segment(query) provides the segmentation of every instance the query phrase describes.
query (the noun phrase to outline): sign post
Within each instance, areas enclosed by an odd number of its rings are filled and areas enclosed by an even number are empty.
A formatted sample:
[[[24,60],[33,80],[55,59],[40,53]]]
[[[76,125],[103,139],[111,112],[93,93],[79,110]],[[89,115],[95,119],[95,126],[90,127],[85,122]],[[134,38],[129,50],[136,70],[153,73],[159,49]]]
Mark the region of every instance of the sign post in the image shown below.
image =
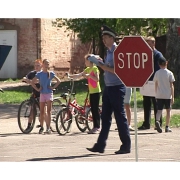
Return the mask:
[[[134,113],[135,135],[135,145],[136,157],[136,161],[138,161],[137,139],[137,109],[136,92],[136,88],[139,88],[143,86],[154,72],[153,54],[153,50],[141,36],[125,36],[114,51],[114,67],[115,65],[114,71],[120,80],[124,83],[126,87],[130,87],[133,88],[134,92]]]

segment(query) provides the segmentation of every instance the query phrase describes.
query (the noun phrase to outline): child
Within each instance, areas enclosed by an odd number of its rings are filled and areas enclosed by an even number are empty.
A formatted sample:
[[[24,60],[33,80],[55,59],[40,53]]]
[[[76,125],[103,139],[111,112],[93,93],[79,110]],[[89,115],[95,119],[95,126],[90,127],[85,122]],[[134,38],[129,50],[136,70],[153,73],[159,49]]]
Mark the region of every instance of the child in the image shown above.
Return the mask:
[[[92,134],[99,133],[100,129],[100,119],[99,108],[100,94],[101,90],[99,80],[99,69],[93,63],[88,60],[88,58],[90,55],[91,54],[87,54],[86,56],[85,54],[85,64],[87,68],[82,72],[78,74],[70,75],[71,78],[79,78],[84,77],[82,78],[87,78],[88,82],[88,87],[89,89],[91,110],[93,118],[93,128],[92,130],[88,132],[88,134]]]
[[[40,59],[36,59],[34,62],[34,70],[29,72],[26,76],[22,78],[22,82],[25,82],[31,85],[31,81],[35,76],[37,72],[41,71],[42,65],[42,60]],[[31,111],[31,114],[29,118],[27,128],[25,130],[27,133],[31,127],[33,114],[33,111]],[[32,88],[32,96],[38,98],[38,100],[40,96],[40,92],[35,90],[36,89]],[[40,85],[38,80],[35,84],[36,87],[39,88],[40,88]]]
[[[124,106],[125,110],[128,123],[129,127],[130,132],[131,131],[135,131],[133,127],[131,125],[131,105],[130,107],[132,92],[132,88],[130,87],[126,87],[126,91],[124,99]],[[114,130],[119,130],[117,128]]]
[[[156,116],[156,127],[158,132],[161,133],[162,131],[162,129],[160,125],[160,118],[162,114],[163,106],[165,106],[166,110],[166,123],[165,132],[171,132],[173,131],[169,128],[171,112],[171,107],[174,102],[174,87],[173,83],[175,80],[173,73],[169,70],[167,69],[167,65],[168,63],[164,57],[160,57],[158,61],[160,68],[155,74],[153,81],[155,82],[155,86],[156,96],[155,96],[157,101],[158,109]]]
[[[42,65],[42,71],[38,72],[37,73],[33,79],[32,82],[32,86],[38,91],[40,91],[40,125],[41,127],[39,131],[39,134],[42,134],[44,130],[43,126],[44,118],[44,112],[46,104],[47,104],[47,109],[46,126],[47,126],[46,133],[49,134],[51,133],[50,125],[51,119],[51,113],[53,97],[53,89],[57,88],[60,83],[60,79],[56,76],[54,72],[48,70],[49,68],[49,60],[45,59],[44,58]],[[37,88],[34,83],[39,78],[40,88]],[[52,79],[54,79],[57,81],[55,85],[52,88],[51,83]]]
[[[125,109],[128,122],[129,128],[130,131],[134,131],[134,130],[131,126],[131,108],[130,104],[131,102],[132,88],[128,87],[126,87],[126,93],[124,99],[124,105]]]

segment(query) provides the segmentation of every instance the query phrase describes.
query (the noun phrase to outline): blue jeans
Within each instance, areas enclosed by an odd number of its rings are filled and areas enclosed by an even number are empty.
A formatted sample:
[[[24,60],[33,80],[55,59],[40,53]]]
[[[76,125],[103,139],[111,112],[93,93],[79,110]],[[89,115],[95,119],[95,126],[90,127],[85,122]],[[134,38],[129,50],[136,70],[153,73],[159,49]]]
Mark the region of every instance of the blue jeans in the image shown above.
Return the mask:
[[[102,122],[102,128],[100,133],[96,144],[94,145],[99,149],[104,149],[106,146],[106,141],[108,137],[109,132],[112,121],[112,114],[114,111],[114,114],[118,130],[119,134],[119,137],[122,143],[122,144],[120,147],[121,150],[130,150],[131,148],[131,142],[130,135],[129,131],[128,124],[125,113],[124,108],[124,102],[125,90],[125,86],[123,85],[118,85],[116,86],[106,86],[104,89],[103,95],[102,98],[102,112],[101,116]]]

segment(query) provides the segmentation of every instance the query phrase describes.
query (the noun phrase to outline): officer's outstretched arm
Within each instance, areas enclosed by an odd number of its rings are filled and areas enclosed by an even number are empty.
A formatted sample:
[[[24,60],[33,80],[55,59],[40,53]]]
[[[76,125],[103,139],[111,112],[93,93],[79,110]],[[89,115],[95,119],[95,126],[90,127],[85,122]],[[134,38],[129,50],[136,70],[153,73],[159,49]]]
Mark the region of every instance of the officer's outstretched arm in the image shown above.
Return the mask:
[[[114,74],[114,67],[110,67],[105,64],[99,64],[99,67],[105,71],[106,71],[110,72]]]

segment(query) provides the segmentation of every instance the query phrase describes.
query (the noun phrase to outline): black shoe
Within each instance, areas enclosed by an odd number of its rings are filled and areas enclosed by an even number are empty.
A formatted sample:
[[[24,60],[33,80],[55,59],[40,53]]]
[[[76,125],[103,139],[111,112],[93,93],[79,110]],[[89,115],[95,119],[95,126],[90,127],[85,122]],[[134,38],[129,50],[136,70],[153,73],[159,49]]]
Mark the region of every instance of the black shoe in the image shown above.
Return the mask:
[[[157,128],[155,123],[154,131],[155,129],[157,132]],[[162,129],[162,124],[160,124],[160,125]]]
[[[130,153],[130,150],[123,150],[119,149],[121,150],[115,151],[115,154],[125,154]]]
[[[30,129],[31,131],[31,126],[28,126],[24,131],[25,133],[29,133]]]
[[[146,130],[151,128],[149,127],[147,127],[143,125],[139,127],[138,130]]]
[[[157,130],[157,127],[154,127],[154,130]],[[161,126],[160,124],[161,128],[163,127]]]
[[[101,149],[101,150],[97,148],[95,146],[91,148],[85,148],[88,150],[92,152],[104,153],[104,149]]]
[[[156,128],[156,130],[160,133],[162,133],[162,129],[160,125],[160,122],[158,121],[155,122]]]
[[[44,128],[42,126],[39,131],[39,134],[42,134],[44,130]]]

